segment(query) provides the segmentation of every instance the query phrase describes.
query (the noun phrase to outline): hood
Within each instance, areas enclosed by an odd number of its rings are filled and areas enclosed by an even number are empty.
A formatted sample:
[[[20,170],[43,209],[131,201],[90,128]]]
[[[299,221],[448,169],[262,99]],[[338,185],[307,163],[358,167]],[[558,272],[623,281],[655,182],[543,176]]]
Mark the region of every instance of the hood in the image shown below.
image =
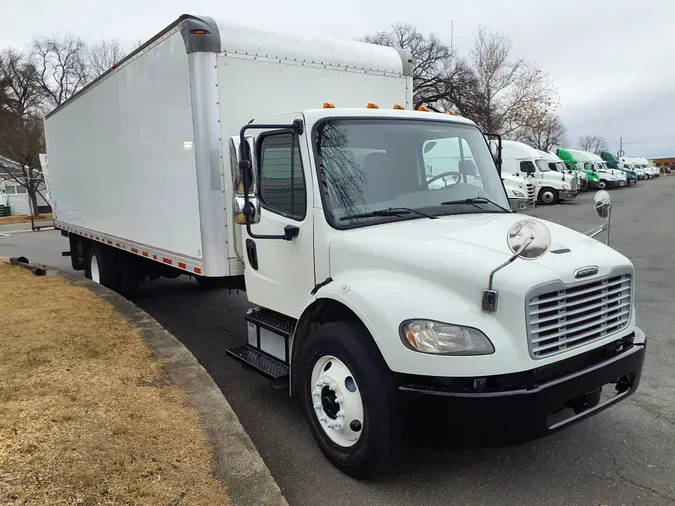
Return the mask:
[[[429,283],[450,287],[461,287],[462,292],[479,294],[481,289],[486,288],[491,271],[512,256],[506,241],[507,232],[514,223],[525,218],[521,213],[498,214],[473,214],[446,216],[439,219],[416,219],[343,231],[335,236],[330,242],[330,275],[335,278],[349,271],[375,271],[394,272]],[[605,276],[616,266],[632,266],[627,258],[595,239],[548,221],[529,217],[544,224],[551,232],[552,244],[550,252],[538,260],[518,259],[495,275],[495,281],[521,294],[538,284],[554,280],[570,283],[579,282],[574,277],[575,270],[590,265],[597,266],[599,270],[596,277]]]

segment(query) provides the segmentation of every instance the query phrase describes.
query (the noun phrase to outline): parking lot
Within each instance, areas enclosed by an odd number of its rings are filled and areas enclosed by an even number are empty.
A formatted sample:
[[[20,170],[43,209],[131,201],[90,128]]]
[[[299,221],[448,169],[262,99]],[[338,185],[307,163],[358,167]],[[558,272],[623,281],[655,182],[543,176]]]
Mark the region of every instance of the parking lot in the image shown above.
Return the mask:
[[[671,267],[675,258],[675,237],[673,233],[675,177],[662,177],[654,181],[641,181],[637,187],[611,191],[613,202],[611,245],[632,260],[636,269],[636,302],[639,325],[648,335],[648,351],[641,386],[636,395],[594,417],[548,438],[520,445],[459,447],[446,441],[463,442],[465,434],[425,434],[416,440],[403,474],[380,483],[356,482],[331,467],[314,443],[299,410],[284,389],[274,389],[269,382],[225,356],[225,348],[245,341],[244,313],[248,305],[244,295],[225,291],[203,292],[192,279],[163,280],[145,285],[139,305],[184,343],[208,371],[225,394],[291,504],[357,505],[524,504],[579,504],[590,505],[675,504],[675,342],[669,329],[674,326],[675,275]],[[68,243],[52,230],[33,233],[15,233],[0,236],[0,256],[25,255],[31,260],[67,267],[69,259],[59,256]],[[579,195],[574,202],[536,209],[527,213],[583,231],[601,223],[592,209],[593,191]]]

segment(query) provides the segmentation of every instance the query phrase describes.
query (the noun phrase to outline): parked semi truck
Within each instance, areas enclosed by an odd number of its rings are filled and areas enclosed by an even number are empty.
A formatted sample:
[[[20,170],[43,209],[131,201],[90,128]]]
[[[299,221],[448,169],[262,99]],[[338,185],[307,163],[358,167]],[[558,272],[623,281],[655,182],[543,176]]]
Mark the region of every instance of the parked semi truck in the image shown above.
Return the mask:
[[[185,275],[195,277],[204,287],[223,286],[243,289],[253,306],[245,315],[248,333],[228,355],[288,388],[298,399],[316,443],[334,466],[357,478],[373,477],[393,468],[405,444],[405,413],[411,399],[431,397],[452,404],[454,416],[468,421],[475,415],[523,430],[530,438],[553,432],[624,400],[639,386],[647,338],[636,325],[634,267],[628,258],[593,237],[607,225],[585,235],[553,223],[512,213],[500,176],[500,142],[492,153],[483,132],[467,118],[412,109],[412,59],[402,50],[362,43],[288,35],[185,14],[45,117],[46,141],[56,227],[68,238],[73,267],[103,285],[133,296],[140,280]],[[457,146],[461,155],[426,178],[425,152],[431,143]],[[604,217],[612,210],[608,193],[595,198],[595,210]],[[447,176],[449,181],[438,189],[429,186]]]
[[[583,168],[587,173],[590,172],[596,174],[598,179],[597,187],[603,190],[605,189],[616,188],[620,186],[620,179],[610,171],[598,163],[596,156],[591,153],[581,150],[567,148],[563,150],[559,148],[558,153],[563,160],[565,155],[573,157],[577,164]]]
[[[625,173],[629,185],[633,186],[637,184],[639,177],[637,172],[633,170],[629,167],[624,167],[619,160],[611,153],[607,151],[602,151],[600,155],[602,159],[606,164],[608,168],[615,170],[621,171]]]
[[[549,168],[547,161],[543,159],[537,150],[523,143],[515,141],[502,141],[502,172],[511,174],[521,177],[526,177],[534,184],[536,201],[546,205],[556,204],[561,201],[575,199],[578,193],[577,181],[575,177],[554,171]]]
[[[565,164],[570,169],[579,173],[583,173],[586,177],[589,189],[595,189],[599,188],[599,180],[597,172],[593,168],[592,166],[585,166],[583,162],[577,161],[575,157],[571,154],[569,150],[562,148],[558,148],[555,153]]]
[[[538,154],[547,162],[550,169],[563,174],[567,174],[576,179],[576,185],[580,192],[588,190],[588,181],[585,172],[574,170],[566,165],[564,161],[555,154],[541,150],[537,150]]]

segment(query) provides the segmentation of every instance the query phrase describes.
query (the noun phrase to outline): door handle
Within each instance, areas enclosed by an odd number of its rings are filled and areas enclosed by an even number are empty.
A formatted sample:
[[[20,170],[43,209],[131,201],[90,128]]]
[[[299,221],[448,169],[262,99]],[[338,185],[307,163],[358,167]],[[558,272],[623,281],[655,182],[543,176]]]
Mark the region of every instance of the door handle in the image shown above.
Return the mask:
[[[254,270],[258,270],[258,265],[257,250],[256,243],[251,239],[246,239],[246,249],[247,257],[251,266]]]

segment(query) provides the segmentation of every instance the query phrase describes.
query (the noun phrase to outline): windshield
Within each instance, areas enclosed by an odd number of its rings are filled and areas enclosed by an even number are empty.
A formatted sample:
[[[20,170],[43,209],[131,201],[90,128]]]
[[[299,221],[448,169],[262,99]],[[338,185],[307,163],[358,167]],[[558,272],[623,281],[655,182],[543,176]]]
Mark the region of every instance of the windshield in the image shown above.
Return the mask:
[[[548,164],[545,160],[541,159],[537,159],[535,162],[540,172],[549,172],[550,170]]]
[[[567,168],[565,163],[561,161],[559,162],[555,162],[558,168],[557,170],[561,172],[567,171],[566,170]]]
[[[476,127],[443,121],[351,119],[332,119],[321,122],[316,128],[314,139],[326,216],[331,225],[337,228],[364,225],[364,218],[349,218],[349,216],[392,208],[407,208],[435,215],[493,212],[504,212],[496,206],[509,207],[505,191],[484,137]],[[417,218],[420,214],[411,213],[392,216],[372,216],[365,220],[366,224]],[[448,201],[471,199],[477,197],[491,199],[495,204],[481,204],[441,205]]]

